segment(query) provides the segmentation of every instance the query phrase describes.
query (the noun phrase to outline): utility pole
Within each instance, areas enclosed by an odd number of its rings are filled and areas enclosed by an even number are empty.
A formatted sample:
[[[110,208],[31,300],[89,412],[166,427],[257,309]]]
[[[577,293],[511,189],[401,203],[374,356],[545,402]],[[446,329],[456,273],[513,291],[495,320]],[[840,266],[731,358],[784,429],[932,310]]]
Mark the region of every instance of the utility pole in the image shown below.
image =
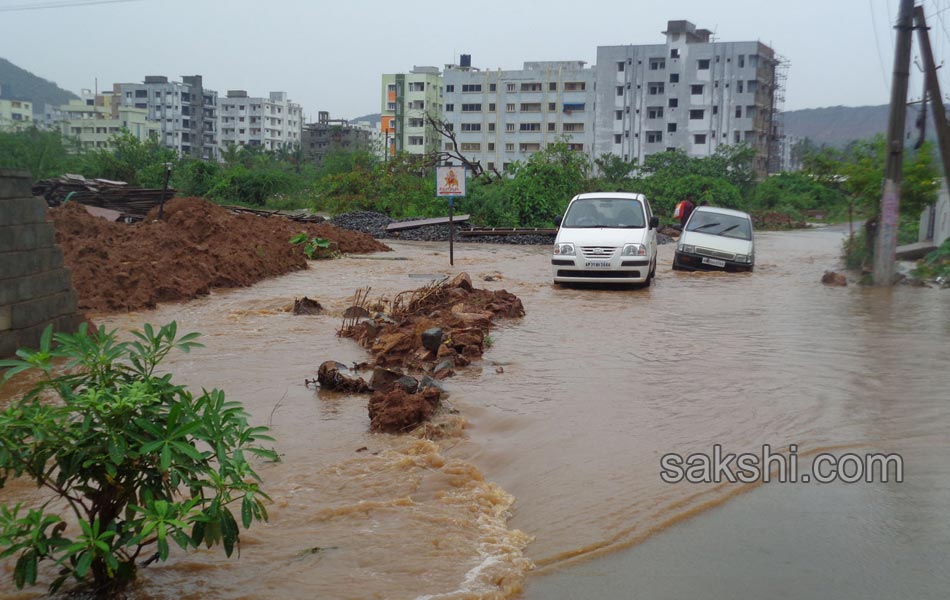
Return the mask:
[[[875,246],[873,276],[874,284],[878,286],[891,286],[894,282],[894,268],[897,237],[907,98],[912,39],[914,0],[901,0],[898,17],[895,56],[893,72],[887,143],[888,143],[884,187],[881,199]]]
[[[917,6],[914,10],[915,20],[919,43],[924,64],[926,87],[932,106],[935,125],[937,134],[941,160],[945,179],[950,175],[950,131],[937,75],[937,71],[933,55],[923,6]],[[950,180],[947,187],[950,188]]]

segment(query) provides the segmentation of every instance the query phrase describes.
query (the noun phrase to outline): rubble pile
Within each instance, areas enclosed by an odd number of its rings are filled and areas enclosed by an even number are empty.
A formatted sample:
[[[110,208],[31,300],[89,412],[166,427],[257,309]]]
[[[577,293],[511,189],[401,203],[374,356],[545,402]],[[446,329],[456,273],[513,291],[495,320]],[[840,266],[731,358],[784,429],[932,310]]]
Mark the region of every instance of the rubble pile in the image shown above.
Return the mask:
[[[77,202],[85,205],[117,211],[127,220],[134,221],[143,219],[148,212],[163,200],[173,198],[177,190],[170,188],[166,189],[156,188],[141,188],[129,185],[125,182],[100,179],[87,179],[81,175],[66,174],[59,177],[39,181],[34,184],[32,190],[33,196],[41,196],[46,200],[49,207],[56,207],[66,202]]]
[[[370,211],[357,211],[339,215],[331,219],[330,223],[338,227],[366,233],[376,238],[416,241],[449,241],[450,227],[446,224],[426,225],[418,228],[395,231],[387,231],[386,227],[391,223],[417,220],[417,217],[395,220],[382,213]],[[458,232],[471,227],[460,222],[456,227],[456,242],[498,243],[520,245],[545,245],[554,243],[551,235],[508,235],[461,237]]]
[[[493,291],[475,288],[468,274],[462,273],[451,280],[447,278],[395,296],[391,301],[368,304],[369,290],[360,290],[356,296],[356,310],[349,310],[339,334],[343,337],[353,338],[373,355],[373,374],[369,386],[374,390],[368,407],[373,431],[403,432],[429,419],[438,407],[443,390],[439,380],[452,375],[455,368],[468,365],[481,357],[485,350],[488,332],[496,318],[516,318],[524,315],[523,303],[514,295],[504,290]],[[330,373],[333,366],[339,376],[348,377],[345,366],[329,361],[320,367],[329,389],[349,390],[364,381],[336,381]]]
[[[808,227],[804,221],[797,220],[787,214],[771,211],[754,212],[751,215],[755,229],[766,230],[774,230],[797,229]]]
[[[130,225],[91,216],[81,204],[70,202],[49,211],[56,229],[57,240],[63,250],[66,264],[71,270],[80,310],[103,312],[128,311],[154,307],[159,302],[188,300],[218,288],[247,286],[266,278],[306,268],[308,262],[300,246],[289,243],[289,239],[303,231],[332,241],[339,252],[362,253],[390,250],[385,245],[367,235],[322,224],[297,223],[281,218],[264,218],[249,214],[238,214],[199,198],[177,198],[166,203],[162,220],[155,220],[157,209],[153,209],[144,222]]]

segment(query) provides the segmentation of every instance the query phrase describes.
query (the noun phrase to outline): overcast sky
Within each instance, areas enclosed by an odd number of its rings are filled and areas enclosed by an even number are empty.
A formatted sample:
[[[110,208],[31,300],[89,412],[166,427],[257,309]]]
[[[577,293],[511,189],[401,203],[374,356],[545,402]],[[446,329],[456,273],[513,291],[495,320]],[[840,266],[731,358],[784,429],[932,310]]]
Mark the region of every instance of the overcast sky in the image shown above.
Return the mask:
[[[317,110],[329,110],[332,116],[349,118],[379,111],[381,73],[407,71],[415,65],[442,65],[455,61],[459,53],[471,53],[474,67],[518,69],[525,60],[584,60],[594,64],[598,45],[662,43],[667,20],[685,19],[713,31],[720,41],[761,40],[790,61],[785,105],[788,110],[836,105],[886,104],[893,57],[893,27],[899,0],[665,0],[483,0],[468,2],[334,0],[98,0],[104,3],[31,10],[4,10],[17,7],[88,2],[92,0],[0,0],[0,56],[73,92],[92,87],[97,77],[100,89],[110,89],[112,82],[141,81],[146,74],[171,76],[202,74],[206,86],[222,93],[229,89],[245,89],[252,95],[264,95],[273,90],[285,91],[315,119]],[[950,0],[926,0],[938,62],[950,47],[950,37],[941,20],[950,20]],[[910,95],[920,95],[915,74]]]

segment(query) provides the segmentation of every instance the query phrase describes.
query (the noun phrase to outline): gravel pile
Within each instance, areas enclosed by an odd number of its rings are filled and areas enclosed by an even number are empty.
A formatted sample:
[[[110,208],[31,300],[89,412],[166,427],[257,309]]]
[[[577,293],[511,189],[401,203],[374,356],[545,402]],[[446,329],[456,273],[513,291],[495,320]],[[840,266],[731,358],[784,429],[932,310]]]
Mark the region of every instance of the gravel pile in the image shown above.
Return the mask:
[[[331,219],[330,223],[337,227],[363,232],[377,238],[416,241],[448,241],[450,228],[447,224],[425,226],[413,229],[391,232],[385,229],[390,223],[417,220],[417,217],[395,220],[382,213],[370,211],[358,211],[339,215]],[[463,237],[457,234],[465,225],[456,225],[456,242],[468,242],[525,245],[545,245],[553,243],[555,237],[548,235],[508,235]],[[673,238],[657,233],[657,243],[661,245],[674,242]]]

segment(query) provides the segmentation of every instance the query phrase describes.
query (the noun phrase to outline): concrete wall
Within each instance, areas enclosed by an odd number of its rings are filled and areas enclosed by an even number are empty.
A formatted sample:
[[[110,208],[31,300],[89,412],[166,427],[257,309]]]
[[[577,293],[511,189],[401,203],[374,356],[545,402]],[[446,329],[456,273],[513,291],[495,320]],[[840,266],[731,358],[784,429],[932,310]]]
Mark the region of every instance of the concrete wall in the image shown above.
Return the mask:
[[[932,240],[935,245],[939,246],[950,237],[950,197],[945,180],[941,180],[941,187],[938,193],[936,205],[933,209],[928,205],[921,214],[919,236],[919,242]],[[932,237],[930,235],[931,231],[930,218],[934,218]]]
[[[82,319],[76,311],[76,296],[71,284],[69,270],[63,266],[63,254],[55,242],[55,229],[46,219],[46,204],[43,199],[31,196],[31,178],[25,172],[0,169],[0,357],[10,356],[20,347],[36,348],[44,328],[52,323],[57,331],[74,331]]]

